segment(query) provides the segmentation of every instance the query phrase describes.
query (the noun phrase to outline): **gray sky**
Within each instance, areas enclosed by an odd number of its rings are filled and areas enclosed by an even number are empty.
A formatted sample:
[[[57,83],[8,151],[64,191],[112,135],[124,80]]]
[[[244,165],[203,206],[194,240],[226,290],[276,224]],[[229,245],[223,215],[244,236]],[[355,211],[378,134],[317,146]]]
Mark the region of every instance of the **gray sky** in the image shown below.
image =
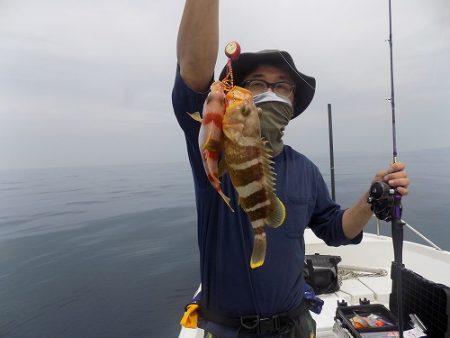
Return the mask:
[[[175,53],[176,35],[184,1],[135,0],[131,1],[105,0],[0,0],[0,169],[92,165],[125,164],[186,160],[183,136],[172,113],[171,92],[176,62]],[[336,152],[345,153],[391,152],[390,104],[385,100],[390,94],[388,32],[388,0],[277,0],[227,0],[221,2],[221,47],[231,40],[239,41],[244,52],[272,48],[286,49],[291,53],[299,69],[317,80],[316,96],[308,110],[287,127],[286,142],[308,155],[328,153],[327,102],[333,105],[333,120]],[[398,145],[399,151],[450,146],[450,2],[446,0],[393,0],[394,60]],[[217,71],[226,63],[221,51]]]

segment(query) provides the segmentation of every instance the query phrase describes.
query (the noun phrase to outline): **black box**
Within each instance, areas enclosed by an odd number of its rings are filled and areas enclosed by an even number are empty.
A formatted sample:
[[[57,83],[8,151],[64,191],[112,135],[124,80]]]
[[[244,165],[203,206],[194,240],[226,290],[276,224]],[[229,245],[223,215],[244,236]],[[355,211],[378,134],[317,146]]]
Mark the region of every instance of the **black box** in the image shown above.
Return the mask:
[[[313,289],[316,295],[332,293],[339,290],[338,273],[338,264],[341,260],[341,256],[323,255],[316,253],[313,255],[305,255],[304,266],[304,274],[305,282],[309,284]]]
[[[409,314],[416,314],[426,328],[427,337],[434,338],[450,338],[450,334],[449,330],[450,324],[450,288],[446,285],[435,283],[426,279],[418,274],[405,268],[404,266],[393,263],[391,272],[392,286],[389,305],[390,310],[380,304],[371,304],[367,301],[360,301],[361,304],[357,306],[347,306],[345,302],[338,303],[335,319],[341,323],[341,326],[351,333],[356,338],[373,337],[377,336],[376,332],[380,333],[392,331],[398,331],[397,308],[397,280],[400,272],[402,307],[403,331],[410,329],[409,323],[410,319]],[[353,326],[351,319],[355,314],[366,316],[372,313],[385,318],[393,324],[385,327],[362,329],[358,329]]]
[[[409,321],[409,314],[413,313],[417,315],[423,323],[426,328],[427,337],[440,338],[450,338],[450,334],[449,330],[450,324],[450,288],[446,285],[435,283],[404,267],[400,267],[402,286],[401,290],[402,298],[402,316],[404,324]],[[397,314],[397,300],[396,265],[392,265],[391,277],[393,281],[392,286],[392,292],[390,298],[389,307],[393,313]]]

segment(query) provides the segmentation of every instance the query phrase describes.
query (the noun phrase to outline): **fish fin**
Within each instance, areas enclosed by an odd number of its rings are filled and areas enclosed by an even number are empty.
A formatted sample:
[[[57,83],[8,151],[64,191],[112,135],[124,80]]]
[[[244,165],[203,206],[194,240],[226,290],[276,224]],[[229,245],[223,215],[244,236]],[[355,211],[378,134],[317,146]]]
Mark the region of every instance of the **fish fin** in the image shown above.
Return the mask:
[[[269,216],[265,219],[266,224],[271,227],[276,228],[283,224],[284,221],[286,216],[286,209],[282,201],[275,195],[273,195],[272,202],[273,206],[273,210]]]
[[[264,263],[266,252],[266,237],[265,232],[257,234],[255,232],[254,239],[253,251],[252,253],[250,265],[251,269],[254,269],[262,266]]]
[[[272,211],[270,215],[265,219],[265,223],[269,226],[273,228],[277,228],[284,222],[286,215],[286,209],[282,201],[276,196],[275,192],[276,178],[275,179],[276,174],[273,169],[272,152],[268,141],[263,138],[261,138],[262,147],[263,151],[263,160],[264,162],[263,167],[265,180],[264,184],[271,197]]]
[[[264,178],[265,176],[266,180],[264,183],[269,192],[275,193],[275,183],[276,179],[275,178],[276,174],[273,169],[273,165],[274,163],[272,160],[272,151],[268,142],[263,138],[261,138],[261,139],[263,154],[262,159],[263,157],[263,162]]]
[[[218,168],[218,173],[219,177],[223,176],[226,172],[228,168],[227,169],[227,164],[225,160],[223,158],[219,161]]]
[[[202,123],[202,118],[199,112],[195,112],[193,113],[188,113],[188,116],[189,114],[191,118],[200,123]]]
[[[270,161],[273,155],[273,151],[268,140],[263,137],[260,137],[261,141],[266,154],[266,158]]]
[[[227,196],[224,194],[222,190],[219,190],[217,191],[222,198],[228,206],[233,213],[234,211],[234,210],[231,206],[231,202],[230,204],[231,199]]]
[[[223,146],[222,142],[211,137],[209,137],[203,145],[203,149],[213,153],[216,153],[217,157],[217,161],[218,160],[219,154],[222,150]]]

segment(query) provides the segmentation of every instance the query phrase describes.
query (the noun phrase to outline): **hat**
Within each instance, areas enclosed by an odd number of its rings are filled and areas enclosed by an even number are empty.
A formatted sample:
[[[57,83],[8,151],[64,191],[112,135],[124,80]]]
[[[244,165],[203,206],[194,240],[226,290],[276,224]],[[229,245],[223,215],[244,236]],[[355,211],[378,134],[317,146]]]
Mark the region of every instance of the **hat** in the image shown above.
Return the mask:
[[[293,118],[294,118],[301,114],[309,105],[314,95],[316,82],[314,78],[303,74],[297,69],[290,54],[285,51],[275,50],[262,50],[262,51],[251,53],[241,53],[238,59],[232,61],[234,83],[239,85],[250,72],[255,69],[258,65],[265,64],[273,65],[286,71],[291,75],[296,87],[294,94],[294,107]],[[226,75],[227,71],[227,67],[225,66],[222,71],[219,78],[221,81]]]

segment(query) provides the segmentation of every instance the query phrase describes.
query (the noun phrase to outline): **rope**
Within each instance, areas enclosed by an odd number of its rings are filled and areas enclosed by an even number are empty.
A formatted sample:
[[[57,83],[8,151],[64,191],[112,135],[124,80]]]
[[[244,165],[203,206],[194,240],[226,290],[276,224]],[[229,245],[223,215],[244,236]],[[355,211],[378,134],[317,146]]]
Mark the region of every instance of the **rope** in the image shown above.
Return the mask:
[[[343,265],[338,265],[338,281],[341,286],[343,280],[352,279],[357,279],[361,277],[383,277],[388,275],[388,271],[384,269],[378,268],[361,267],[357,266]]]

